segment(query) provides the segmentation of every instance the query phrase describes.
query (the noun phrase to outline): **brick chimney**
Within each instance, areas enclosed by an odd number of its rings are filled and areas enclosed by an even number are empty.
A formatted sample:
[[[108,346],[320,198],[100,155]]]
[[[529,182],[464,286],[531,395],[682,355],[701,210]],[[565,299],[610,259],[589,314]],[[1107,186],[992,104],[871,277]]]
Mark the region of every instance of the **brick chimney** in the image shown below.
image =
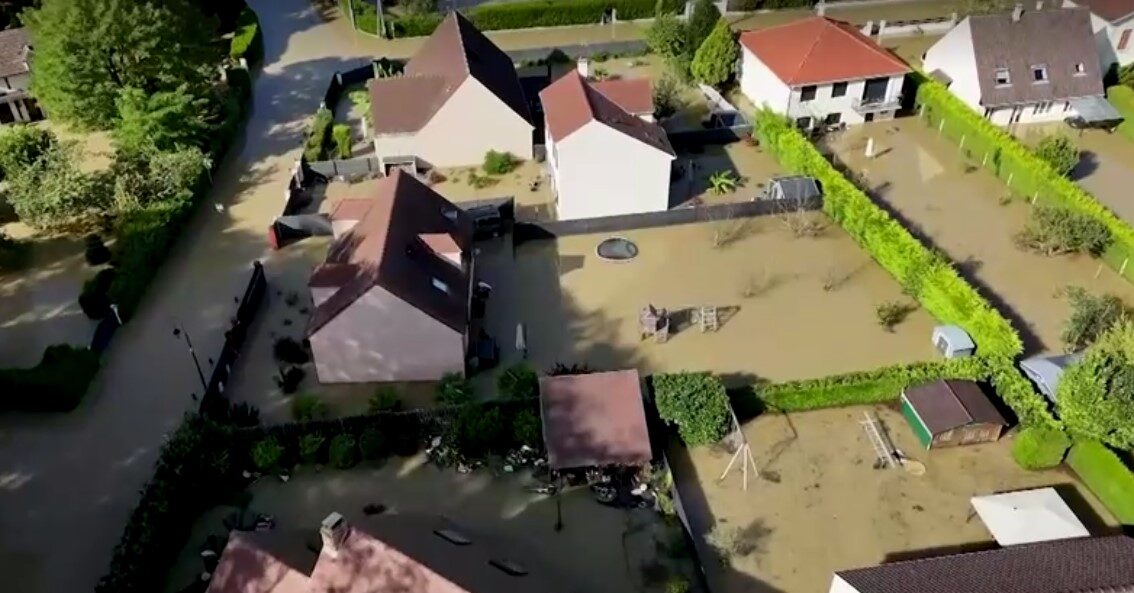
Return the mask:
[[[350,528],[342,515],[336,512],[331,512],[322,522],[320,528],[320,533],[323,545],[322,549],[322,553],[326,554],[332,558],[337,558],[340,551],[346,539],[349,534]]]

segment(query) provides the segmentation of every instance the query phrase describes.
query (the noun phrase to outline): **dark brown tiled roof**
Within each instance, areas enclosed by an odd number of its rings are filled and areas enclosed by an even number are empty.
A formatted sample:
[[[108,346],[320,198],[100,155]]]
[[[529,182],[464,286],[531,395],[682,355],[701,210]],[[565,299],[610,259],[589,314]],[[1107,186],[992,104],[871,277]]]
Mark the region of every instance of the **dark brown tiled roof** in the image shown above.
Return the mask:
[[[656,124],[644,121],[635,115],[629,113],[603,94],[597,91],[573,69],[540,92],[548,131],[554,141],[561,141],[591,121],[597,121],[670,155],[675,155],[664,130]]]
[[[351,230],[337,239],[329,249],[325,264],[316,269],[311,278],[312,286],[339,286],[339,290],[314,310],[307,332],[309,337],[375,286],[382,287],[456,331],[464,332],[467,320],[468,294],[468,277],[422,239],[422,235],[447,234],[462,252],[468,252],[472,239],[472,223],[467,214],[411,175],[398,170],[377,184],[376,194],[368,211]],[[443,282],[448,288],[447,293],[433,286],[433,278]]]
[[[974,54],[981,93],[981,104],[990,107],[1045,101],[1059,101],[1080,97],[1102,95],[1104,91],[1089,11],[1084,8],[1025,10],[1017,23],[1009,13],[969,16]],[[1003,86],[996,86],[995,75],[997,68],[1008,68],[1012,84]],[[1048,73],[1048,82],[1035,84],[1032,66],[1045,65]],[[1075,74],[1077,64],[1083,64],[1084,74]]]
[[[976,383],[962,380],[941,380],[912,387],[905,389],[905,396],[931,433],[936,434],[974,423],[989,423],[1007,426],[1007,422]]]
[[[638,371],[628,370],[577,375],[566,375],[541,378],[539,382],[544,441],[548,452],[549,465],[554,469],[610,465],[630,465],[648,463],[652,457],[651,448]]]
[[[374,133],[406,133],[421,129],[469,76],[473,77],[524,119],[530,121],[529,109],[512,60],[459,13],[451,11],[406,66],[404,76],[371,80],[369,86]]]
[[[912,70],[905,62],[861,33],[857,27],[845,22],[820,16],[814,16],[778,26],[742,33],[739,39],[742,46],[760,59],[781,81],[790,86],[798,86],[903,74]]]
[[[1112,22],[1123,20],[1127,17],[1134,15],[1134,0],[1074,0],[1077,5],[1085,7],[1091,10],[1091,12],[1108,21]]]
[[[29,40],[25,27],[0,31],[0,76],[12,76],[29,72],[27,63]]]
[[[1123,593],[1134,591],[1134,540],[1123,535],[1097,538],[1079,538],[1013,546],[986,551],[882,564],[874,567],[842,571],[835,573],[861,593],[1092,593],[1096,592]]]

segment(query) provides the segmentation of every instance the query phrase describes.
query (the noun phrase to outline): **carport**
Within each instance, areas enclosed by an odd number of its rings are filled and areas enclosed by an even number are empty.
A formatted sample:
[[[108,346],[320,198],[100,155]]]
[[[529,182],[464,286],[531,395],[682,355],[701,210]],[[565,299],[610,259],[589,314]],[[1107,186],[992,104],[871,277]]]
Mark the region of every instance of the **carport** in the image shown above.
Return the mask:
[[[1116,127],[1124,121],[1123,116],[1103,96],[1090,96],[1073,99],[1070,101],[1078,116],[1083,122],[1091,127],[1102,127],[1111,128]]]
[[[653,458],[642,394],[641,381],[637,370],[629,370],[540,378],[540,398],[543,435],[550,468],[554,470],[604,466],[631,466],[648,464]]]

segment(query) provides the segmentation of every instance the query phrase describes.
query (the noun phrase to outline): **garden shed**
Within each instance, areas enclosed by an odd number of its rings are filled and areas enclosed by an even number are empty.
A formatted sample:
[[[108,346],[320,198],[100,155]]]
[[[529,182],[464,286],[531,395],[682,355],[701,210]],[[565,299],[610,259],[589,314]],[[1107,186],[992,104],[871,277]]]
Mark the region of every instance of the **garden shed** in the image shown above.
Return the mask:
[[[625,466],[648,464],[653,457],[643,399],[641,380],[636,369],[618,371],[546,377],[540,379],[540,401],[544,440],[548,455],[548,463],[552,470],[615,465]]]
[[[976,382],[960,380],[939,380],[935,382],[910,387],[904,390],[901,396],[901,411],[926,449],[996,441],[1008,423]]]
[[[1051,402],[1055,402],[1059,383],[1066,369],[1080,361],[1083,356],[1082,352],[1051,356],[1037,356],[1024,359],[1018,363],[1019,367],[1036,386],[1039,391]]]
[[[971,356],[975,353],[975,343],[966,331],[957,325],[941,325],[934,328],[932,336],[933,344],[938,351],[947,358],[959,358]]]

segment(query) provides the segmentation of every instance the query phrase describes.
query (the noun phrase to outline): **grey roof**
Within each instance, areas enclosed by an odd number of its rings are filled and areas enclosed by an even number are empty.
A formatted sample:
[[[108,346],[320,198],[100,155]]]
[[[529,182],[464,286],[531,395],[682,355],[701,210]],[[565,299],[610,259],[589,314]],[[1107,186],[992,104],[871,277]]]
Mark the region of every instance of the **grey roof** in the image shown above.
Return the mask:
[[[1085,121],[1089,123],[1110,122],[1120,123],[1125,119],[1112,104],[1105,98],[1101,96],[1092,96],[1073,99],[1071,102],[1077,114]]]
[[[975,349],[975,344],[967,332],[959,326],[953,325],[943,325],[934,327],[933,334],[934,343],[940,337],[944,337],[952,348],[958,350]]]
[[[983,390],[975,382],[962,380],[937,380],[939,381],[908,387],[903,394],[931,434],[935,435],[950,430],[972,424],[996,424],[1007,427],[1007,422],[997,410]]]
[[[1063,101],[1072,98],[1104,94],[1104,90],[1089,11],[1083,8],[1024,10],[1018,22],[1014,21],[1011,14],[994,14],[969,17],[973,48],[981,94],[981,104],[990,107],[1045,101]],[[1048,82],[1034,83],[1032,66],[1046,65]],[[1011,85],[997,86],[995,80],[996,69],[1008,68]],[[1076,66],[1083,65],[1083,73],[1077,75]]]
[[[27,61],[29,41],[25,27],[0,31],[0,76],[12,76],[29,72]]]
[[[1134,539],[1119,535],[1099,538],[1079,538],[1020,545],[970,553],[889,563],[869,568],[841,571],[835,573],[861,593],[1086,593],[1106,591],[1113,593],[1134,592]]]
[[[1082,352],[1069,354],[1053,356],[1037,356],[1022,360],[1018,363],[1020,367],[1046,397],[1051,401],[1055,401],[1057,389],[1062,376],[1066,368],[1080,361],[1083,356]]]

